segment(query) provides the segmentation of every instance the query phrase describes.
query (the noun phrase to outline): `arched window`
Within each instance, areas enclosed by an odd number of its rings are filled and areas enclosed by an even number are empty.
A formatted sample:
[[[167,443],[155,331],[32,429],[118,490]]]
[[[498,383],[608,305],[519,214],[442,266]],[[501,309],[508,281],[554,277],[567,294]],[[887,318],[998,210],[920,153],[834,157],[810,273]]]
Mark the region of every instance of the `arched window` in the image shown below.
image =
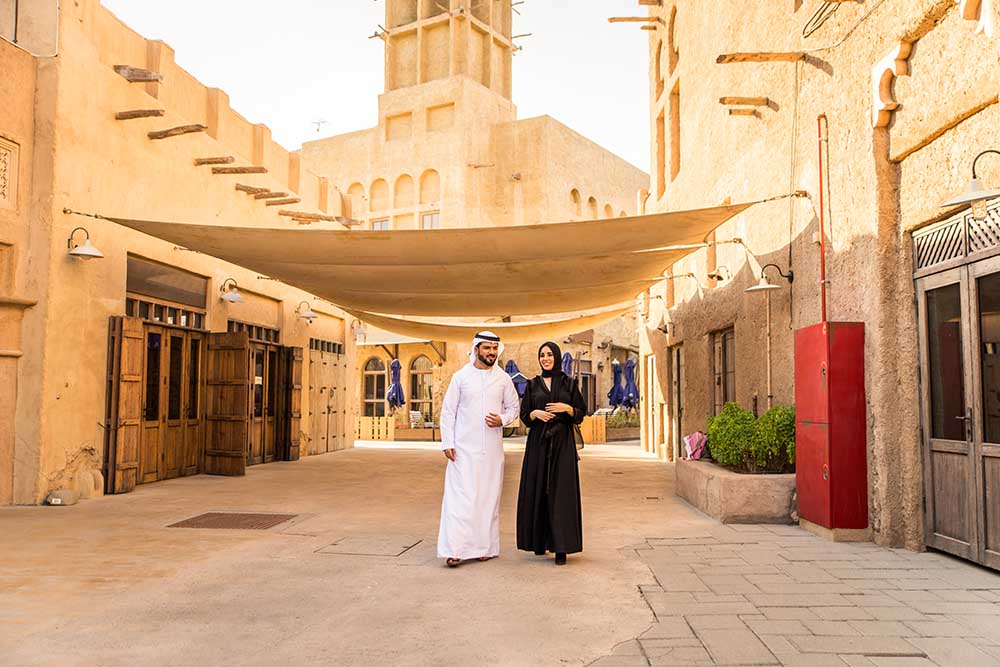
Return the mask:
[[[433,403],[432,399],[433,385],[433,369],[431,361],[427,356],[422,355],[415,358],[410,364],[410,398],[412,410],[421,412],[424,423],[433,421]]]
[[[627,217],[627,214],[625,210],[620,211],[618,218],[619,217]]]
[[[590,197],[588,200],[588,214],[590,219],[598,219],[598,204],[596,198]]]
[[[656,99],[658,100],[662,94],[664,88],[664,84],[662,72],[663,42],[658,42],[655,50],[654,63],[654,70],[656,93]]]
[[[413,205],[415,201],[415,188],[413,178],[407,174],[402,174],[396,181],[394,191],[394,203],[393,205],[396,209],[409,207]]]
[[[668,23],[667,33],[668,37],[668,73],[673,74],[679,59],[679,47],[677,39],[677,7],[673,6]]]
[[[440,201],[441,193],[441,188],[440,177],[437,171],[433,170],[427,170],[421,175],[420,182],[420,204],[435,204]]]
[[[612,207],[610,204],[606,204],[604,208],[604,218],[614,218],[614,212]]]
[[[371,212],[382,211],[389,209],[389,184],[383,179],[378,179],[372,183],[370,191],[370,208]]]
[[[363,372],[364,404],[364,417],[382,417],[386,415],[386,406],[385,397],[387,390],[386,364],[380,358],[371,358],[365,364]]]
[[[581,196],[578,190],[574,189],[570,193],[572,208],[572,215],[576,217],[582,216],[582,203]]]

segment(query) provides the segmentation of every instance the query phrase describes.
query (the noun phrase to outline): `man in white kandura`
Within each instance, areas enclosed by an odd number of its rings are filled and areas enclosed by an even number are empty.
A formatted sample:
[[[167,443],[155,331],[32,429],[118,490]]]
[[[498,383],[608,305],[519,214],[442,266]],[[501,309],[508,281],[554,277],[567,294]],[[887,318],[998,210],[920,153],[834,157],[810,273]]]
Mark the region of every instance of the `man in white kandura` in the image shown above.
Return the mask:
[[[504,456],[501,429],[519,416],[519,398],[511,378],[497,366],[497,360],[504,348],[497,334],[487,331],[475,335],[469,363],[453,375],[446,393],[440,414],[442,445],[447,461],[438,544],[438,557],[446,558],[448,567],[454,567],[467,559],[488,560],[499,555],[499,509],[503,478]]]

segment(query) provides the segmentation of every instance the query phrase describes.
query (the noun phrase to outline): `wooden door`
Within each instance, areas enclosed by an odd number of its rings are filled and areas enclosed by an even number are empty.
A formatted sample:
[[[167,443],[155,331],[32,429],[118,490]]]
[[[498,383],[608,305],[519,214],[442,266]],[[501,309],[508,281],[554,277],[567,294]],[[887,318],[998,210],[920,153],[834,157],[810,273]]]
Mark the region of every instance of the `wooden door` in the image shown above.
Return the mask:
[[[340,417],[340,403],[337,382],[339,371],[339,364],[337,356],[331,352],[324,352],[324,368],[326,378],[325,382],[327,388],[325,396],[326,408],[326,444],[326,452],[335,452],[342,448],[339,431]]]
[[[246,464],[250,466],[263,463],[264,458],[265,388],[266,346],[262,344],[251,344],[249,361],[250,367],[249,373],[250,389],[250,425],[249,444],[246,455],[247,459]]]
[[[185,431],[183,452],[180,471],[181,475],[192,475],[200,472],[204,450],[204,434],[202,412],[203,361],[204,339],[202,333],[192,332],[186,335],[186,345],[184,383],[184,425]]]
[[[265,349],[264,389],[263,448],[263,463],[273,462],[278,459],[277,448],[276,416],[278,405],[278,391],[279,377],[278,348],[269,345]]]
[[[249,339],[246,332],[208,333],[204,372],[205,440],[204,471],[209,474],[230,475],[244,475],[245,471],[249,435],[251,371],[251,360]]]
[[[311,456],[325,450],[325,403],[325,395],[323,370],[323,352],[315,349],[310,349],[309,376],[310,383],[309,388],[309,448],[308,452]]]
[[[354,436],[353,429],[348,428],[348,404],[349,398],[352,394],[348,392],[348,382],[353,379],[353,374],[348,367],[346,355],[341,354],[334,355],[335,361],[333,379],[335,392],[334,403],[337,412],[335,422],[335,450],[339,451],[347,448]]]
[[[681,457],[684,451],[682,427],[683,407],[682,393],[683,377],[682,346],[674,346],[669,349],[670,369],[670,418],[671,444],[675,460]]]
[[[917,280],[917,293],[921,363],[921,404],[924,439],[925,539],[929,546],[972,560],[978,559],[979,530],[976,503],[977,479],[973,438],[972,381],[970,307],[967,269],[963,267]]]
[[[164,463],[162,439],[165,427],[166,407],[167,356],[166,352],[167,338],[165,330],[160,327],[146,325],[144,329],[143,409],[139,463],[138,483],[142,484],[156,481],[164,477]]]
[[[142,319],[128,317],[112,317],[110,321],[110,332],[111,342],[109,349],[111,356],[109,366],[111,395],[108,401],[108,445],[107,450],[108,472],[106,479],[106,493],[124,493],[132,491],[138,482],[138,463],[143,424],[143,379],[145,338]]]
[[[1000,258],[993,258],[971,265],[968,283],[971,291],[969,302],[971,343],[969,349],[973,351],[972,376],[973,397],[972,410],[973,459],[976,478],[975,499],[978,530],[977,562],[992,568],[1000,570]]]
[[[283,365],[286,380],[284,390],[282,391],[283,399],[279,400],[279,405],[285,405],[281,412],[281,421],[288,425],[284,435],[287,445],[284,449],[284,460],[294,461],[300,459],[302,404],[302,392],[303,350],[298,347],[285,347],[282,351],[284,361]]]
[[[184,404],[187,337],[184,331],[166,329],[164,333],[165,347],[164,351],[162,411],[164,416],[161,438],[161,447],[163,463],[163,478],[174,478],[180,476],[184,467],[186,430]]]

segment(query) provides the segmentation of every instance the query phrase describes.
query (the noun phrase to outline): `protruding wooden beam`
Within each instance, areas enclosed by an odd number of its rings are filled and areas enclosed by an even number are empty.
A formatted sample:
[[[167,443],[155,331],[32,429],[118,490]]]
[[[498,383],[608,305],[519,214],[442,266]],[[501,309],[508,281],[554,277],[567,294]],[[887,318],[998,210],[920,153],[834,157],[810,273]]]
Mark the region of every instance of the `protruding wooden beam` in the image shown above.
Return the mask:
[[[660,17],[656,16],[647,16],[641,17],[611,17],[608,19],[609,23],[657,23],[665,24],[664,20]]]
[[[738,116],[757,116],[758,112],[754,109],[749,109],[742,108],[738,109],[728,109],[729,115]]]
[[[230,164],[236,161],[233,156],[219,156],[218,157],[196,158],[194,161],[194,166]]]
[[[751,97],[725,96],[719,99],[720,104],[728,106],[769,106],[770,102],[769,97]]]
[[[259,193],[254,195],[254,199],[271,199],[287,197],[289,193],[278,191],[267,191],[269,192]]]
[[[114,71],[130,82],[140,83],[159,82],[163,80],[163,75],[159,73],[141,68],[124,65],[114,65]]]
[[[267,168],[260,166],[243,166],[239,167],[212,167],[212,174],[260,174],[267,173]]]
[[[290,205],[300,203],[302,199],[294,197],[289,198],[269,200],[265,202],[266,206]]]
[[[340,220],[335,216],[288,210],[281,210],[277,213],[282,216],[297,218],[297,220],[319,221],[340,222]]]
[[[260,193],[264,193],[270,191],[265,187],[259,187],[243,184],[235,184],[235,189],[246,193],[255,195]]]
[[[639,29],[646,31],[653,31],[658,30],[659,26],[655,25],[642,25]]]
[[[207,126],[199,124],[194,124],[176,127],[164,130],[149,132],[148,137],[152,140],[158,140],[186,134],[202,132],[206,130]]]
[[[662,6],[663,3],[662,0],[638,0],[638,4],[641,6]]]
[[[127,120],[150,117],[162,117],[165,113],[163,109],[140,109],[136,110],[117,112],[115,116],[116,120]]]
[[[748,62],[795,62],[803,59],[805,56],[805,52],[752,52],[744,53],[739,53],[723,54],[717,57],[717,64],[726,64]]]

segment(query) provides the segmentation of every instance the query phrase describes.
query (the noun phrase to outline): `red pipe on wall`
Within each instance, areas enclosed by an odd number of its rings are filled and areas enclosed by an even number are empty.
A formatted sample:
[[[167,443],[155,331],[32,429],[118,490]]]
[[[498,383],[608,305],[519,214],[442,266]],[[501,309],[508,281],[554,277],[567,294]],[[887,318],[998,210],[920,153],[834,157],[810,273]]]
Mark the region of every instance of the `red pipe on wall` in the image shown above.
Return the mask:
[[[827,322],[826,286],[827,288],[825,256],[825,214],[824,189],[823,144],[828,138],[824,138],[823,125],[827,125],[827,137],[828,135],[828,122],[825,114],[820,114],[817,119],[819,170],[819,202],[820,206],[819,215],[820,250],[821,254],[820,259],[821,312],[821,322]]]

